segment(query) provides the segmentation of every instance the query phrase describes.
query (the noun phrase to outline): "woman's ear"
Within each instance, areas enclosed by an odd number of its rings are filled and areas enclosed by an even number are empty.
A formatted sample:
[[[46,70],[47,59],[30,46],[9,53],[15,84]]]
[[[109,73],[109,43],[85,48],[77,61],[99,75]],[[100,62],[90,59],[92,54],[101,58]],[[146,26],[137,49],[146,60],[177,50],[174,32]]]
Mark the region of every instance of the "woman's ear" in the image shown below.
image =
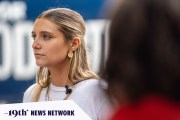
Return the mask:
[[[70,42],[69,44],[70,50],[74,51],[80,46],[81,42],[80,38],[78,37],[74,37]]]

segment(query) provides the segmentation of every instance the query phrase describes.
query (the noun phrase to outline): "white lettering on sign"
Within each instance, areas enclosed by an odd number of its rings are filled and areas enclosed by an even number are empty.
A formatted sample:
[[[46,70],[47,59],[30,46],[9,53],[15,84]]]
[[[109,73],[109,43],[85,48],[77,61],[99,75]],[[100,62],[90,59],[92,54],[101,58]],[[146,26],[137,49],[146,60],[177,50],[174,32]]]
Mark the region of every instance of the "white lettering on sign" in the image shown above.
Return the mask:
[[[22,20],[26,18],[26,9],[27,9],[26,7],[26,3],[23,1],[16,1],[12,2],[8,1],[1,1],[0,4],[0,21],[15,21]]]
[[[7,79],[12,75],[17,80],[29,80],[34,78],[35,74],[35,64],[31,46],[32,42],[31,36],[31,32],[33,25],[33,23],[29,21],[30,22],[26,21],[22,22],[21,20],[21,22],[16,24],[13,26],[11,26],[6,23],[0,23],[1,28],[0,31],[1,41],[2,45],[0,46],[2,51],[2,56],[0,56],[2,61],[2,64],[0,64],[0,80],[3,81]],[[27,51],[27,53],[24,52]],[[26,55],[26,59],[25,57]]]
[[[0,31],[1,40],[2,46],[1,44],[2,49],[1,47],[2,52],[2,56],[0,56],[0,57],[2,60],[2,65],[0,65],[0,80],[3,81],[7,79],[11,73],[11,60],[12,60],[11,56],[12,58],[11,53],[12,53],[11,50],[12,49],[11,44],[12,46],[11,42],[11,38],[10,36],[11,34],[9,25],[4,23],[5,24],[0,23],[1,28]]]
[[[98,71],[99,73],[100,64],[101,60],[102,48],[102,34],[105,27],[105,20],[99,20],[93,21],[95,20],[90,20],[86,22],[87,32],[86,36],[85,37],[86,42],[88,51],[89,53],[89,59],[91,68],[97,73]]]
[[[33,25],[33,23],[31,22],[25,21],[27,22],[22,22],[18,23],[14,26],[14,30],[13,32],[15,40],[16,41],[11,40],[13,41],[14,55],[13,53],[14,57],[13,66],[14,66],[13,70],[14,78],[17,80],[32,79],[33,79],[35,72],[35,63],[32,48],[31,46],[33,41],[32,42],[31,33]],[[26,51],[28,52],[25,52]],[[25,60],[26,59],[28,60]]]

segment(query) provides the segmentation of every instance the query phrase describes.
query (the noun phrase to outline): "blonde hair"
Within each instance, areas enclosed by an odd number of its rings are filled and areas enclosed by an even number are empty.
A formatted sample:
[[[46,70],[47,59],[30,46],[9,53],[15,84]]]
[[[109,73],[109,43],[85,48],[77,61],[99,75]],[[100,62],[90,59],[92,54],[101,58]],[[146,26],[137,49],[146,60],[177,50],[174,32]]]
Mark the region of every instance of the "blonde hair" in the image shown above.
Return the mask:
[[[98,77],[95,73],[90,70],[87,60],[87,56],[84,39],[86,29],[85,28],[85,24],[82,16],[76,12],[72,10],[65,8],[57,8],[53,9],[50,9],[46,11],[39,15],[37,19],[42,18],[48,19],[49,20],[54,23],[59,27],[59,31],[60,31],[64,34],[66,41],[67,42],[71,40],[75,37],[79,37],[81,41],[81,43],[79,47],[72,53],[74,54],[70,61],[69,72],[68,77],[70,81],[74,84],[80,81],[92,78],[98,78]],[[36,75],[36,84],[33,92],[34,94],[33,102],[34,101],[38,101],[42,89],[46,87],[50,84],[50,78],[51,74],[47,67],[40,67],[39,68]]]

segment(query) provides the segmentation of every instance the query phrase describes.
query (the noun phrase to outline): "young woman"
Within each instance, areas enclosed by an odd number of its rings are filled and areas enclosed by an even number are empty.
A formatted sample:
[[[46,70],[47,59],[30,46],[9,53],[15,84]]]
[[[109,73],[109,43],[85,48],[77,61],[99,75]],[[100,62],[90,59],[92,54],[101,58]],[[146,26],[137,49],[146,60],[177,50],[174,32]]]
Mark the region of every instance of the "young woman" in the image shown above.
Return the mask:
[[[180,0],[122,0],[111,21],[109,54],[104,75],[105,78],[108,82],[108,93],[119,102],[119,109],[111,120],[180,120],[180,6]]]
[[[105,83],[101,80],[98,80],[98,76],[93,72],[91,71],[87,62],[87,55],[84,40],[85,32],[86,30],[84,21],[81,15],[74,11],[66,8],[58,8],[45,11],[39,15],[34,24],[34,27],[32,31],[32,36],[34,40],[32,46],[34,53],[36,63],[39,67],[36,78],[36,83],[28,88],[24,94],[23,102],[43,101],[66,100],[73,100],[78,105],[94,120],[105,120],[107,117],[107,112],[105,112],[110,110],[110,105],[106,96],[103,91],[102,86]]]

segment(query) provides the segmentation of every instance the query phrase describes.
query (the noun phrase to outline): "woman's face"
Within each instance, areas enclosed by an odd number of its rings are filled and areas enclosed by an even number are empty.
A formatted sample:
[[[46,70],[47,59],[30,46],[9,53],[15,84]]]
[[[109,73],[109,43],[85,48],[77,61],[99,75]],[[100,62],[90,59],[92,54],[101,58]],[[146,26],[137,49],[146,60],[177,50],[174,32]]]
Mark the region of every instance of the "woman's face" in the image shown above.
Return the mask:
[[[57,66],[65,64],[68,60],[67,54],[69,49],[68,45],[65,41],[65,37],[64,37],[63,33],[58,30],[58,26],[52,22],[47,19],[43,18],[40,18],[35,21],[34,26],[32,33],[32,36],[34,40],[32,46],[34,53],[37,65],[43,67],[48,67]]]

